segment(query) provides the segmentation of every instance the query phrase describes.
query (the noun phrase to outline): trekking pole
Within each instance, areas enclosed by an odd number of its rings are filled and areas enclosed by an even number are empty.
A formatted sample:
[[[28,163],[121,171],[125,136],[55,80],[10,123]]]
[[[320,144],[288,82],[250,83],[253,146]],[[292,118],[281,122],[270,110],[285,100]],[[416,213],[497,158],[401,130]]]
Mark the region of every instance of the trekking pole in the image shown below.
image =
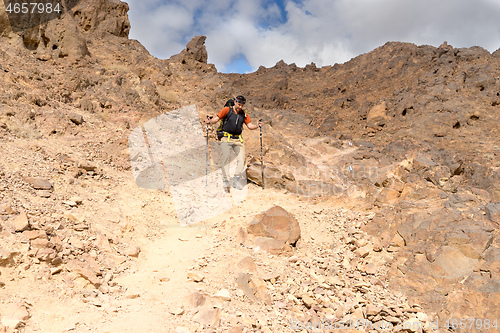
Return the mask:
[[[206,140],[207,144],[206,157],[206,186],[208,186],[208,172],[209,154],[209,125],[207,122],[206,127]],[[207,115],[207,120],[209,120],[212,118]]]
[[[262,185],[262,189],[264,189],[264,172],[263,155],[263,151],[262,134],[262,127],[260,123],[261,123],[262,119],[259,119],[260,138],[260,143],[261,161],[261,167]]]

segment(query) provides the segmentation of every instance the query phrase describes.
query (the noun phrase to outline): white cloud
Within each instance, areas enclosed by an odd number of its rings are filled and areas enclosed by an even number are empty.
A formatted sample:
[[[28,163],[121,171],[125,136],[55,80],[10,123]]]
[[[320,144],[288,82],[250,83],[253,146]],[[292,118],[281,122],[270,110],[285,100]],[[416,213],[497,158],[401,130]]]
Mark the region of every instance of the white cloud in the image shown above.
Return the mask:
[[[304,0],[299,2],[283,0],[287,21],[282,18],[282,11],[276,1],[266,0],[194,0],[189,2],[157,0],[128,0],[130,7],[129,16],[132,24],[131,37],[140,40],[153,55],[165,58],[180,52],[191,38],[197,35],[206,35],[209,59],[220,71],[236,57],[242,53],[254,69],[261,65],[268,67],[282,59],[288,63],[295,63],[300,66],[313,62],[320,66],[343,62],[362,53],[368,52],[389,41],[399,41],[438,46],[444,41],[455,47],[481,46],[492,52],[500,47],[500,0],[404,0]]]

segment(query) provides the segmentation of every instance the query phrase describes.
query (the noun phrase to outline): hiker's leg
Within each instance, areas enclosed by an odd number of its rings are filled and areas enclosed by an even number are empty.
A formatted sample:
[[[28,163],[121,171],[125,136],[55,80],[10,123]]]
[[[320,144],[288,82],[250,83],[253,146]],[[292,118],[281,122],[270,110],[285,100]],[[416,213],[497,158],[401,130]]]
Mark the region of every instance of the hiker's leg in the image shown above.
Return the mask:
[[[245,174],[246,168],[246,158],[245,147],[243,143],[239,142],[238,141],[235,145],[235,151],[237,162],[235,173],[235,176],[246,179],[246,172]]]
[[[229,170],[230,156],[232,148],[230,143],[229,143],[223,138],[221,142],[221,149],[222,163],[221,167],[223,180],[223,187],[228,187],[229,185]]]

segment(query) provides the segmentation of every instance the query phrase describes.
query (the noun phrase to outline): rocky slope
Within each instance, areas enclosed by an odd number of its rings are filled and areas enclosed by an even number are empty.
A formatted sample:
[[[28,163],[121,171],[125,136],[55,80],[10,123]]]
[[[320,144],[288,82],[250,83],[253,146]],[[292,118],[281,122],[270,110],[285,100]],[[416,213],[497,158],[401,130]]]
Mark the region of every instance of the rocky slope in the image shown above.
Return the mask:
[[[492,54],[479,47],[457,49],[445,43],[437,47],[392,42],[343,64],[318,68],[313,63],[303,68],[281,62],[247,75],[218,73],[208,61],[203,37],[195,37],[182,53],[164,61],[153,57],[136,41],[128,39],[127,5],[119,1],[97,1],[65,2],[66,14],[28,27],[0,15],[0,134],[2,158],[0,162],[0,273],[1,331],[8,331],[194,331],[289,331],[324,320],[334,323],[362,320],[364,324],[391,323],[393,331],[411,331],[416,323],[427,324],[426,331],[446,331],[447,319],[467,319],[467,328],[456,325],[456,332],[470,332],[486,328],[471,319],[499,319],[500,247],[497,236],[500,219],[499,133],[500,87],[500,50]],[[243,133],[247,142],[249,194],[245,204],[192,228],[177,229],[176,213],[168,190],[144,190],[133,184],[127,140],[132,130],[151,118],[194,103],[201,119],[220,110],[226,99],[237,94],[247,95],[251,117],[264,119],[265,191],[261,190],[259,135],[255,132]],[[300,226],[300,240],[291,246],[253,233],[247,223],[276,203],[295,216]],[[365,325],[351,330],[378,331]],[[182,301],[166,300],[175,292]],[[57,311],[67,311],[66,319],[58,318]]]

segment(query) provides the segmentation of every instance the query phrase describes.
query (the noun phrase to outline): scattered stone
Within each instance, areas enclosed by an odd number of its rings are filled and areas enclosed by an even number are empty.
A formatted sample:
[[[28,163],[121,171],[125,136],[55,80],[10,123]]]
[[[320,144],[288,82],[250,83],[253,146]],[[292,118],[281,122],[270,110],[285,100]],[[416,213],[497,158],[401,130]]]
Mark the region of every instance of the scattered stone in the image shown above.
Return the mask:
[[[85,217],[80,214],[81,213],[75,212],[71,212],[71,211],[65,213],[65,217],[70,221],[76,223],[81,223],[85,222]]]
[[[257,267],[252,257],[246,257],[239,261],[237,265],[238,267],[246,272],[257,272]]]
[[[360,258],[364,258],[369,255],[372,250],[373,250],[373,246],[371,245],[367,245],[361,248],[360,248],[355,252],[358,257]]]
[[[123,252],[122,250],[122,254],[131,257],[138,257],[141,251],[140,247],[136,246],[128,246]]]
[[[74,259],[69,261],[66,265],[67,269],[72,272],[75,272],[88,281],[98,289],[102,282],[98,277],[95,271],[88,262],[86,262]]]
[[[26,213],[22,213],[16,217],[13,222],[14,230],[17,232],[21,232],[26,230],[29,229],[30,226],[28,217]]]
[[[36,178],[28,177],[30,178],[26,178],[26,182],[32,186],[35,190],[51,190],[53,187],[52,183],[49,181],[45,179],[41,178]]]
[[[265,283],[263,280],[256,277],[253,277],[248,274],[240,273],[237,278],[237,283],[240,288],[248,298],[252,301],[261,301],[267,304],[271,304],[271,297],[267,292],[267,288]]]
[[[486,215],[490,220],[494,222],[498,225],[500,225],[500,203],[496,202],[494,203],[490,203],[485,206]]]
[[[15,330],[21,327],[31,316],[28,311],[27,305],[20,303],[15,304],[9,303],[7,304],[2,304],[1,313],[1,318],[0,323],[8,329]]]
[[[96,171],[97,167],[96,165],[90,162],[86,161],[80,161],[78,164],[78,168],[87,171]]]
[[[193,317],[192,319],[193,321],[203,325],[214,326],[215,326],[219,325],[220,319],[220,310],[209,305],[203,305],[199,310]]]
[[[125,294],[125,298],[130,299],[136,299],[140,297],[142,295],[138,292],[136,292],[131,290],[127,290]]]
[[[377,316],[382,310],[382,308],[378,306],[376,306],[372,304],[368,304],[366,308],[366,315],[369,316]]]
[[[73,123],[77,125],[81,125],[84,121],[83,116],[75,113],[70,113],[68,116],[69,120],[73,122]]]
[[[72,201],[63,201],[62,203],[68,206],[72,207],[76,207],[79,205],[76,202]]]
[[[43,198],[49,198],[53,195],[52,194],[50,191],[46,190],[39,190],[38,193],[39,196]]]
[[[52,276],[53,275],[60,273],[62,271],[62,267],[54,267],[55,268],[51,268],[50,272]]]
[[[197,283],[201,282],[206,278],[202,275],[196,273],[190,272],[187,275],[187,279],[190,281],[197,282]]]
[[[1,210],[3,210],[6,214],[11,215],[17,214],[17,212],[13,209],[11,205],[6,204],[6,205],[1,206]]]
[[[181,307],[177,307],[175,308],[170,310],[169,312],[173,315],[180,316],[178,315],[183,315],[185,312],[183,308]]]
[[[225,289],[220,289],[214,296],[214,297],[219,298],[225,301],[229,301],[231,300],[231,296],[229,290]]]
[[[301,299],[305,306],[309,309],[314,305],[317,304],[315,300],[307,294],[301,296]]]
[[[187,306],[188,304],[190,308],[197,308],[204,305],[206,301],[206,297],[204,296],[199,292],[194,292],[189,295],[188,294],[187,302]]]

